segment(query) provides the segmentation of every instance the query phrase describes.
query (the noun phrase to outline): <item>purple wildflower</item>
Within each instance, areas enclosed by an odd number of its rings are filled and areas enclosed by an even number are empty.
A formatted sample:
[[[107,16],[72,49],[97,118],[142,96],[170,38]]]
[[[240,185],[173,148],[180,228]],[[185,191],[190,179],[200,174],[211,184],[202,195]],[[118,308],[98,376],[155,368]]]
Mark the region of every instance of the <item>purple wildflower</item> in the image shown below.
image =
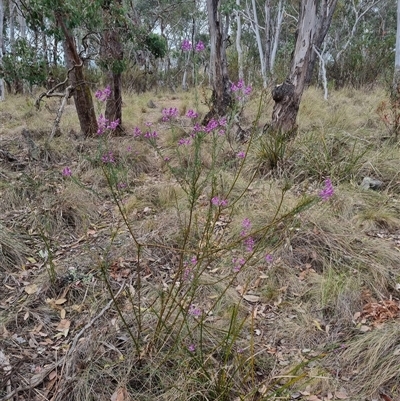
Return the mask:
[[[239,151],[236,155],[236,157],[241,158],[241,159],[245,158],[246,155],[244,151]]]
[[[193,127],[193,132],[194,134],[203,130],[203,128],[197,121]]]
[[[194,277],[194,275],[191,268],[186,268],[184,271],[183,276],[183,280],[186,281],[192,281]]]
[[[100,114],[97,121],[98,125],[97,135],[102,135],[108,127],[109,120],[102,115],[104,114]]]
[[[245,96],[249,96],[250,95],[252,91],[252,87],[250,85],[248,86],[244,89],[243,93]]]
[[[255,242],[253,237],[249,237],[244,240],[244,244],[246,248],[246,251],[252,253],[254,248]]]
[[[209,133],[210,132],[213,130],[218,127],[219,123],[215,119],[211,119],[208,123],[205,129],[205,131]]]
[[[195,352],[196,348],[197,347],[193,344],[191,344],[187,347],[188,351],[192,352]]]
[[[166,122],[173,118],[178,116],[179,113],[178,112],[177,108],[168,108],[170,109],[164,108],[162,111],[162,116],[163,114],[162,121]]]
[[[241,100],[250,95],[252,91],[252,89],[251,85],[250,85],[246,87],[243,80],[241,79],[236,84],[234,83],[231,84],[231,91],[234,92],[238,92],[236,97],[237,97],[238,100]]]
[[[62,171],[62,175],[65,177],[70,177],[72,174],[72,169],[71,171],[70,167],[65,167]]]
[[[228,200],[224,199],[221,199],[219,205],[220,203],[220,206],[224,207],[228,206]]]
[[[117,120],[110,122],[110,123],[107,127],[107,129],[114,130],[117,128],[120,122],[120,121],[118,118]]]
[[[121,182],[117,184],[117,188],[119,189],[123,189],[127,187],[127,184],[123,182]]]
[[[198,41],[197,45],[196,43],[195,51],[197,52],[201,52],[205,50],[205,46],[203,42],[202,41]]]
[[[150,132],[152,131],[147,131],[144,135],[144,137],[148,139],[152,138],[156,138],[158,137],[158,133],[156,131]]]
[[[331,179],[329,178],[327,178],[324,182],[325,185],[322,191],[319,192],[319,196],[320,196],[322,200],[326,201],[330,199],[333,195],[334,194],[334,190]]]
[[[107,153],[103,154],[102,159],[103,162],[106,163],[115,163],[115,160],[112,152],[110,151]]]
[[[190,108],[186,114],[186,117],[191,118],[193,119],[198,117],[198,113],[191,109]]]
[[[135,127],[134,130],[133,135],[135,136],[133,137],[138,137],[142,135],[142,132],[140,128],[139,127]]]
[[[215,206],[218,206],[220,201],[219,197],[216,196],[211,199],[211,203]]]
[[[266,254],[265,258],[267,263],[270,264],[273,262],[273,256],[270,254]]]
[[[218,122],[221,127],[226,127],[227,125],[227,118],[225,117],[223,117],[219,119]]]
[[[192,50],[192,44],[188,39],[184,39],[182,43],[181,48],[184,52],[187,52]]]
[[[242,226],[246,231],[251,229],[252,224],[251,223],[250,219],[249,218],[245,218],[242,222]]]
[[[102,90],[98,90],[95,92],[95,96],[99,101],[104,102],[110,97],[111,93],[110,87],[108,86]]]
[[[217,206],[221,206],[226,207],[228,205],[228,201],[225,199],[221,199],[217,196],[216,196],[211,199],[211,201],[212,205]]]
[[[245,263],[246,262],[245,259],[241,258],[237,259],[235,257],[232,261],[233,265],[234,265],[233,270],[235,272],[239,272],[241,268]]]
[[[188,312],[191,316],[198,317],[201,315],[201,310],[198,308],[193,304],[191,305],[190,306]]]
[[[191,143],[191,138],[181,138],[180,140],[179,138],[178,144],[179,146],[184,145],[190,145]]]

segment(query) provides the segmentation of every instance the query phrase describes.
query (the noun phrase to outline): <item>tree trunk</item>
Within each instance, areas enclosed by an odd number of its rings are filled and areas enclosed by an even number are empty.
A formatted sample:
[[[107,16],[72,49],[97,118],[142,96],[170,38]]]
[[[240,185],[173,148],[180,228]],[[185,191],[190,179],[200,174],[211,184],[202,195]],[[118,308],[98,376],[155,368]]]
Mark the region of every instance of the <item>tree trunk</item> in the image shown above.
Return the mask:
[[[122,81],[121,81],[123,66],[122,64],[123,60],[123,51],[122,46],[117,28],[104,31],[102,41],[102,60],[107,69],[106,72],[106,85],[110,87],[111,91],[111,94],[106,103],[105,117],[111,121],[119,120],[119,127],[121,127],[122,121]]]
[[[297,128],[296,120],[303,92],[310,79],[317,55],[313,48],[319,48],[323,41],[330,25],[337,0],[302,0],[298,23],[296,44],[292,59],[290,72],[284,83],[274,88],[272,95],[275,102],[272,117],[271,129],[280,132],[288,138],[296,134]]]
[[[103,8],[103,15],[106,28],[103,32],[101,47],[101,56],[103,65],[106,69],[106,85],[110,87],[111,91],[111,94],[106,103],[105,117],[111,121],[120,120],[116,131],[120,131],[122,126],[122,82],[123,60],[123,49],[118,29],[118,24],[112,20],[112,16],[109,11],[108,3],[106,2]],[[116,0],[115,3],[121,4],[121,0]]]
[[[3,45],[4,47],[3,38],[4,18],[4,4],[3,0],[0,0],[0,68],[2,64],[3,50]],[[5,99],[5,89],[4,82],[3,78],[0,78],[0,101],[4,101]]]
[[[226,50],[227,42],[227,30],[225,30],[221,14],[218,9],[221,0],[207,0],[208,19],[210,32],[210,45],[211,49],[210,60],[210,73],[213,92],[212,93],[212,105],[211,109],[204,118],[204,123],[206,123],[214,117],[226,115],[228,110],[232,103],[232,99],[227,68]]]
[[[281,0],[279,0],[278,8],[276,18],[275,28],[272,47],[269,59],[269,64],[267,64],[267,67],[269,67],[270,74],[272,74],[274,70],[275,63],[276,57],[282,25],[285,10]]]
[[[260,27],[258,21],[257,11],[256,4],[255,0],[252,0],[253,17],[254,21],[252,24],[256,39],[259,55],[261,71],[261,74],[263,82],[263,87],[266,88],[267,84],[267,73],[264,55],[264,51],[261,39],[260,31]]]
[[[393,87],[393,92],[399,92],[400,86],[400,0],[397,0],[397,24],[396,37],[395,58],[395,63]]]
[[[243,65],[243,53],[241,45],[241,42],[242,28],[240,12],[240,0],[236,0],[236,4],[237,8],[235,14],[236,12],[236,21],[237,25],[236,38],[236,49],[238,57],[238,74],[239,80],[243,80],[244,78]]]
[[[70,81],[73,88],[73,96],[81,130],[86,136],[93,135],[97,132],[98,126],[94,109],[92,96],[89,85],[85,79],[83,61],[79,56],[76,48],[75,41],[71,33],[64,23],[65,18],[62,14],[56,13],[56,19],[64,34],[65,38],[65,48],[66,54],[69,64],[73,65],[74,67],[70,74]]]

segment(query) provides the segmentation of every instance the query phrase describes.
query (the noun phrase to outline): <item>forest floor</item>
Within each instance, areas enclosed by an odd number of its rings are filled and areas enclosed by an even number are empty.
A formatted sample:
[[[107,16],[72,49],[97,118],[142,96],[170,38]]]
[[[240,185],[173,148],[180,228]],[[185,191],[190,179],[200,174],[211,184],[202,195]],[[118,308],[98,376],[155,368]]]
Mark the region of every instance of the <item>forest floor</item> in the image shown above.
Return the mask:
[[[239,122],[246,139],[236,142],[237,125],[221,122],[218,130],[197,140],[191,135],[193,126],[208,109],[193,93],[124,95],[123,134],[84,138],[80,133],[73,103],[66,106],[58,135],[49,140],[59,102],[47,99],[37,111],[34,105],[37,96],[10,96],[0,104],[0,400],[147,400],[309,400],[400,401],[400,147],[389,134],[393,113],[384,90],[360,91],[349,89],[332,92],[328,101],[315,89],[306,91],[299,114],[299,134],[288,143],[262,136],[262,128],[271,115],[271,101],[253,93]],[[319,195],[329,177],[334,185],[334,195],[325,201]],[[162,109],[178,108],[178,115],[169,121],[162,121]],[[379,181],[376,188],[361,185],[366,176]],[[201,113],[195,120],[185,116],[191,108]],[[145,132],[157,132],[158,138],[146,138]]]

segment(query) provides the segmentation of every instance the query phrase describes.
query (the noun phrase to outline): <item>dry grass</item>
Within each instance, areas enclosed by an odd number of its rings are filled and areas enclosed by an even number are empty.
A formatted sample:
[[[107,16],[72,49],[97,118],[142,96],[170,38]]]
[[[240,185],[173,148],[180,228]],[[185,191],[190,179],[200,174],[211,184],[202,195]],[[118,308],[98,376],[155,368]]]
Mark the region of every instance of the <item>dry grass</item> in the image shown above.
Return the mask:
[[[382,90],[366,93],[347,89],[331,93],[327,103],[320,92],[312,88],[305,93],[299,116],[299,136],[282,149],[276,170],[270,168],[271,153],[260,134],[273,105],[269,98],[262,99],[262,118],[257,122],[250,142],[243,144],[206,138],[198,155],[199,172],[194,205],[190,201],[195,153],[192,146],[177,147],[178,139],[189,137],[192,123],[183,115],[203,97],[186,92],[173,94],[151,93],[124,96],[124,137],[82,139],[72,104],[67,107],[61,123],[62,135],[47,143],[58,102],[49,99],[39,112],[34,109],[32,98],[14,97],[0,104],[0,148],[13,154],[22,164],[0,161],[0,279],[7,285],[0,299],[0,333],[3,337],[2,349],[9,355],[25,354],[23,362],[13,357],[12,385],[55,361],[54,350],[69,357],[66,365],[71,381],[58,369],[53,388],[47,375],[36,390],[55,400],[111,399],[118,389],[123,399],[170,401],[288,399],[297,391],[305,390],[321,399],[344,388],[350,400],[372,400],[380,389],[399,397],[398,316],[376,328],[369,322],[371,331],[363,332],[355,318],[367,302],[392,299],[399,303],[400,266],[398,248],[400,228],[398,163],[400,147],[385,140],[384,128],[375,111],[385,95]],[[133,137],[134,126],[144,130],[148,121],[159,134],[157,150],[146,139]],[[32,159],[21,137],[22,128],[27,127],[40,151],[40,160]],[[258,113],[259,97],[254,93],[241,122],[249,128]],[[327,175],[335,184],[335,196],[328,202],[318,202],[318,194]],[[245,217],[252,221],[253,255],[244,249],[242,230]],[[160,119],[163,107],[176,107],[180,112],[173,129]],[[385,183],[381,191],[363,190],[360,184],[365,175],[380,179]],[[228,196],[228,208],[210,206],[211,197]],[[100,314],[110,300],[110,290],[116,294],[123,282],[126,286],[114,304]],[[239,273],[233,274],[233,260],[244,256],[247,261]],[[69,331],[64,339],[59,326],[62,319],[70,321]],[[100,157],[111,151],[116,162],[105,166]],[[66,354],[83,326],[87,325],[72,354]],[[192,304],[201,310],[201,318],[187,315]],[[62,177],[61,172],[67,165],[73,170],[73,178]],[[236,156],[239,151],[249,152],[245,161]],[[273,254],[273,262],[266,262],[265,254]],[[151,99],[157,108],[147,107]],[[0,398],[7,394],[0,386]],[[199,113],[208,111],[203,103]]]

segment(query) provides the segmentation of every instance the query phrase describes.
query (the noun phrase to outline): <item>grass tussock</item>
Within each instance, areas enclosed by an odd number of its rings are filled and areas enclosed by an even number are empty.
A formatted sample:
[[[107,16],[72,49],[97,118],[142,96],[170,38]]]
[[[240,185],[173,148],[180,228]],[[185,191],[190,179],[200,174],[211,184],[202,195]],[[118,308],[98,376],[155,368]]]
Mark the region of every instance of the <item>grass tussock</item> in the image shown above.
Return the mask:
[[[26,245],[24,236],[16,233],[5,227],[4,225],[0,224],[0,264],[3,275],[7,271],[11,271],[18,267],[22,266],[30,252],[29,248]]]
[[[346,89],[331,93],[327,103],[316,88],[306,91],[299,115],[299,134],[290,141],[263,133],[264,121],[256,116],[271,115],[272,100],[252,94],[241,116],[194,136],[193,127],[207,111],[200,92],[124,94],[123,135],[82,138],[72,103],[66,107],[60,126],[60,135],[48,140],[59,101],[48,99],[37,112],[31,98],[13,97],[0,105],[4,149],[13,154],[20,163],[0,159],[0,276],[7,286],[0,298],[0,331],[13,371],[12,386],[25,385],[21,377],[32,377],[32,366],[51,367],[57,374],[55,388],[47,375],[34,389],[55,401],[89,399],[206,401],[294,399],[299,394],[320,399],[372,399],[381,391],[390,392],[392,398],[399,397],[398,315],[379,323],[362,317],[367,305],[399,301],[398,235],[400,231],[398,169],[399,147],[383,138],[383,125],[375,111],[385,95],[380,89],[369,93]],[[26,143],[15,145],[26,127],[39,151],[36,159]],[[383,181],[380,190],[363,189],[360,184],[365,176]],[[249,138],[236,143],[237,121],[248,130]],[[333,183],[334,195],[322,201],[328,176]],[[163,108],[178,110],[168,122],[162,119]],[[15,341],[24,352],[24,360],[15,357]],[[0,381],[0,399],[11,392]],[[195,120],[185,115],[192,108],[200,114]],[[18,395],[28,397],[29,390]],[[104,105],[96,104],[99,113]]]

